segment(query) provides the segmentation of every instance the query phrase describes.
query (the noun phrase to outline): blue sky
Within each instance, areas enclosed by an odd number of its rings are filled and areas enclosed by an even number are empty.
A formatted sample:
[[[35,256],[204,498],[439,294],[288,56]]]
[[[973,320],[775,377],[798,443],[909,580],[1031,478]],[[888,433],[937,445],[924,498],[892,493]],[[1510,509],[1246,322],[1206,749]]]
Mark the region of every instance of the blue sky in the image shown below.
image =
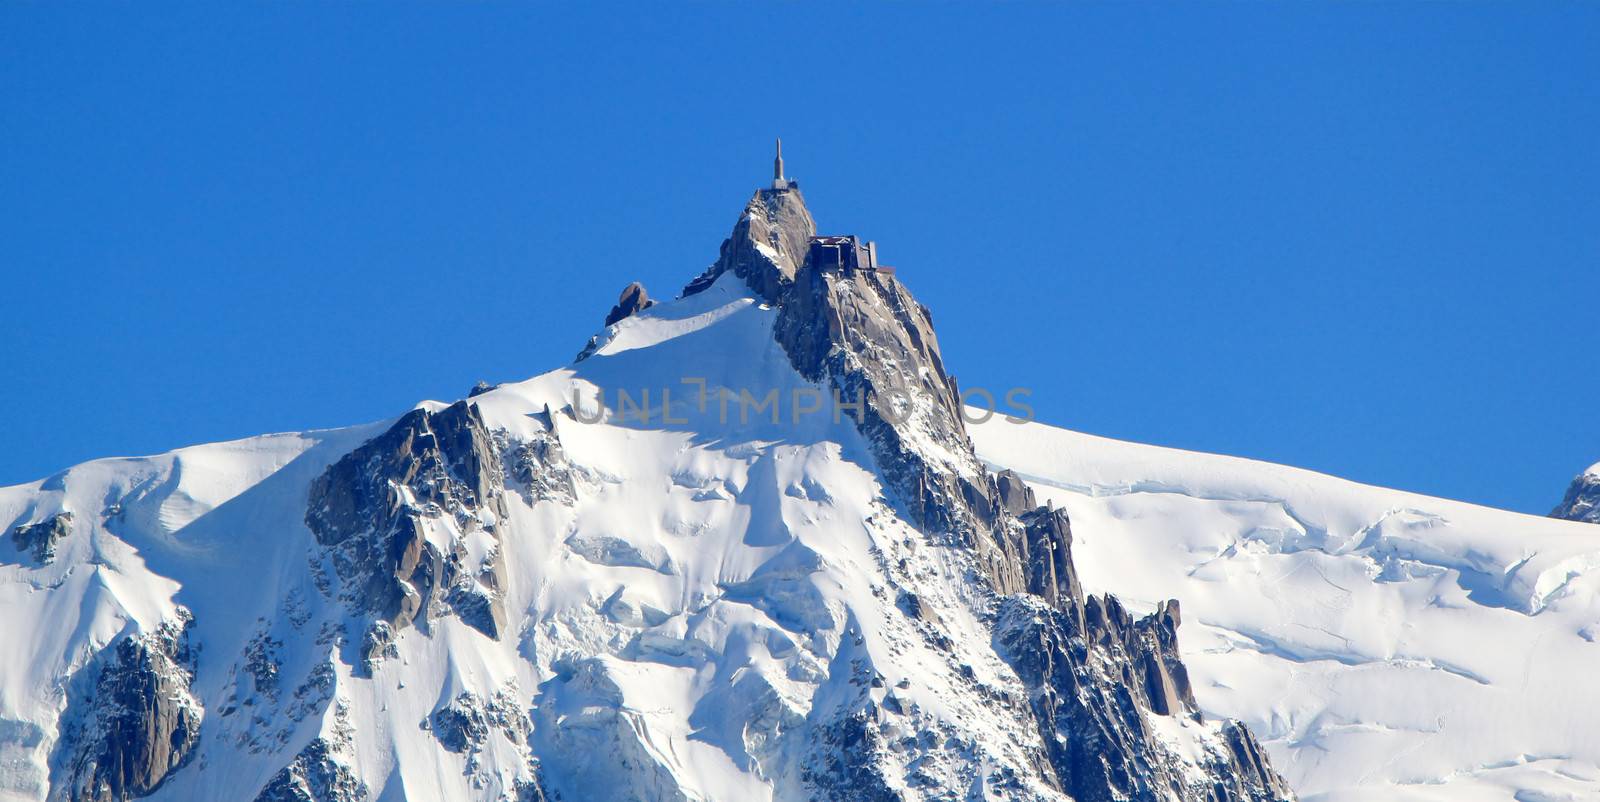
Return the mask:
[[[10,406],[0,485],[34,479],[92,457],[156,452],[192,443],[387,418],[423,398],[459,398],[474,381],[526,378],[569,361],[631,279],[670,296],[711,261],[752,189],[766,180],[776,134],[823,230],[868,235],[935,316],[947,360],[964,385],[1031,386],[1041,419],[1094,434],[1286,462],[1363,481],[1540,513],[1555,505],[1571,475],[1600,458],[1600,373],[1594,366],[1600,247],[1600,6],[1554,3],[1061,5],[629,6],[296,4],[67,7],[14,3],[0,6],[0,389]]]

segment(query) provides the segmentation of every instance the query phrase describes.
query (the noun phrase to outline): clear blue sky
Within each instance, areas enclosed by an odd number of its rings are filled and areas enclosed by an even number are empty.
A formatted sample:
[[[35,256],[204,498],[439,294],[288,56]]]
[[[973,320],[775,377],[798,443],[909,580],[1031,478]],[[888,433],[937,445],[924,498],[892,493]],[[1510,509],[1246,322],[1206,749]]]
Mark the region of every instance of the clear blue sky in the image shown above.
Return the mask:
[[[1600,269],[1600,4],[979,5],[588,7],[490,3],[411,5],[266,3],[245,7],[0,5],[0,389],[8,406],[0,485],[29,480],[96,456],[146,453],[262,432],[336,426],[396,415],[421,398],[459,398],[475,380],[518,380],[567,363],[630,279],[670,296],[710,262],[753,188],[767,179],[774,134],[824,230],[870,235],[934,314],[949,363],[965,385],[1032,385],[1041,419],[1106,436],[1282,461],[1369,482],[1541,513],[1556,504],[1570,476],[1600,457],[1600,372],[1595,365]]]

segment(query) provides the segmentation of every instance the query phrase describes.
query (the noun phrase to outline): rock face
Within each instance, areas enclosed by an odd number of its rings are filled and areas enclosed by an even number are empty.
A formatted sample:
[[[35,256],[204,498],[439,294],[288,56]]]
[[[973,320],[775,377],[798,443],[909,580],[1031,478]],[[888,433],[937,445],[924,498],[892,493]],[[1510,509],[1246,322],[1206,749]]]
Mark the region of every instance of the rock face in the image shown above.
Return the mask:
[[[373,617],[360,647],[362,664],[368,666],[387,655],[394,632],[433,615],[452,612],[487,636],[497,639],[506,620],[499,593],[504,576],[495,526],[504,516],[501,470],[493,439],[476,408],[464,400],[434,414],[420,408],[402,417],[388,431],[340,459],[312,484],[306,523],[328,554],[341,586],[339,596],[355,612]],[[436,545],[441,539],[450,544],[448,551]],[[429,538],[430,531],[442,533],[442,538]]]
[[[188,631],[193,620],[180,608],[179,620],[166,623],[149,635],[124,638],[109,659],[99,666],[81,694],[70,700],[64,719],[67,731],[57,745],[57,776],[53,778],[50,799],[65,802],[120,802],[149,795],[187,762],[198,739],[203,711],[191,690],[194,673],[194,656],[188,644]]]
[[[1172,621],[1165,610],[1135,622],[1112,597],[1089,600],[1086,628],[1080,628],[1070,611],[1039,604],[1026,595],[1005,599],[997,628],[999,640],[1031,691],[1030,698],[1063,790],[1082,802],[1118,800],[1277,800],[1293,798],[1291,792],[1261,756],[1260,747],[1248,731],[1228,721],[1221,726],[1222,744],[1208,748],[1201,766],[1205,776],[1199,781],[1154,737],[1154,716],[1196,716],[1186,677],[1172,650]]]
[[[843,401],[866,404],[857,425],[880,452],[900,457],[890,478],[905,499],[916,524],[939,530],[966,530],[994,521],[994,487],[969,447],[930,453],[908,446],[909,439],[922,437],[935,443],[960,446],[966,440],[955,385],[945,372],[928,310],[917,303],[891,274],[865,270],[835,271],[805,268],[782,297],[776,335],[799,373],[812,381],[828,381]]]
[[[1084,594],[1072,561],[1070,521],[1065,511],[1046,507],[1036,507],[1018,517],[1024,528],[1022,542],[1010,549],[1021,562],[1027,591],[1060,608],[1067,609],[1083,605]]]
[[[56,544],[71,533],[72,514],[64,511],[38,523],[17,526],[12,532],[12,539],[18,550],[31,554],[34,560],[42,564],[49,564],[54,560]]]
[[[816,233],[815,225],[797,188],[759,190],[747,205],[740,217],[731,236],[723,242],[718,260],[701,276],[692,281],[684,290],[684,295],[692,295],[708,288],[722,273],[732,273],[745,280],[761,299],[768,303],[777,303],[794,281],[805,261],[810,240]]]
[[[642,284],[633,281],[622,292],[617,303],[607,315],[603,324],[609,326],[642,310],[654,305]]]
[[[1550,513],[1551,517],[1591,523],[1600,523],[1600,462],[1574,479],[1562,502]]]

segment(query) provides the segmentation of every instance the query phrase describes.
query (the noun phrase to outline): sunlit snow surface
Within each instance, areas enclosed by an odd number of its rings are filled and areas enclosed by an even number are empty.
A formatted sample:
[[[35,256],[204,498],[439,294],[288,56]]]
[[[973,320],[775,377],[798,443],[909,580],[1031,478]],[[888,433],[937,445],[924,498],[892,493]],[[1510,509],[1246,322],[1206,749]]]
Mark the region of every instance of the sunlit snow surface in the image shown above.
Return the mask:
[[[1317,473],[1261,462],[1120,442],[1036,424],[1010,424],[998,417],[971,430],[981,459],[1017,471],[1072,517],[1075,557],[1088,590],[1116,592],[1139,609],[1173,596],[1182,602],[1181,646],[1200,703],[1209,715],[1239,718],[1266,742],[1275,766],[1307,801],[1421,800],[1538,802],[1600,799],[1600,532],[1600,526],[1537,517],[1353,483]]]

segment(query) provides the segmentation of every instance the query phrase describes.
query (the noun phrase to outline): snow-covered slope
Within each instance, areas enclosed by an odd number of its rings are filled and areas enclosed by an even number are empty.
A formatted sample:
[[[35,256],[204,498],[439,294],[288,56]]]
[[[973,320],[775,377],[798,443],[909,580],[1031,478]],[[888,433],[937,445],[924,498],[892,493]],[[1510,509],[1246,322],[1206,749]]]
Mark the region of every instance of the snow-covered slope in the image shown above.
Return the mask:
[[[1280,800],[1289,797],[1244,728],[1197,716],[1176,648],[1176,607],[1136,621],[1114,600],[1084,597],[1072,566],[1068,524],[1015,483],[986,473],[966,440],[927,314],[892,276],[804,261],[812,223],[795,190],[770,190],[751,200],[720,260],[678,300],[624,310],[569,367],[364,426],[201,446],[157,457],[99,460],[0,493],[0,643],[0,800],[585,800],[1208,800]],[[865,418],[789,414],[802,395],[863,392]],[[780,398],[782,413],[740,412],[739,393]],[[892,416],[886,382],[923,389]]]
[[[1526,515],[1352,483],[1317,473],[1259,462],[1114,441],[1037,424],[1013,425],[998,418],[970,428],[980,456],[989,464],[1013,469],[1073,517],[1075,553],[1085,585],[1148,609],[1166,598],[1179,598],[1186,614],[1182,650],[1201,707],[1210,714],[1241,719],[1265,741],[1275,764],[1305,800],[1515,800],[1522,802],[1600,799],[1600,546],[1600,530],[1591,525]]]

